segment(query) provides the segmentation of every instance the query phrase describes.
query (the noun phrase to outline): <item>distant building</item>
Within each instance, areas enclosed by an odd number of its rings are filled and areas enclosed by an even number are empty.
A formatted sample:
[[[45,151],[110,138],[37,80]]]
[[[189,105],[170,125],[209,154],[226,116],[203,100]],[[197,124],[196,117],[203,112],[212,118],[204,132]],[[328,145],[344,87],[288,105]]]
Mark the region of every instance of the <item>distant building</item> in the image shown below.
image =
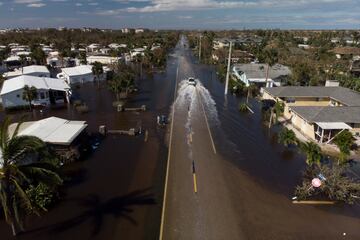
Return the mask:
[[[138,55],[143,56],[144,56],[144,54],[145,48],[137,48],[135,49],[134,49],[130,51],[131,59],[133,60],[134,57]]]
[[[360,60],[356,60],[351,62],[350,71],[352,75],[356,77],[360,77]]]
[[[279,64],[272,66],[269,70],[268,79],[266,79],[267,71],[267,64],[261,64],[252,63],[248,64],[237,64],[232,67],[232,75],[239,81],[243,82],[247,87],[252,83],[261,86],[273,87],[274,86],[281,86],[282,82],[291,74],[291,70],[286,66]]]
[[[140,28],[139,29],[135,29],[135,33],[138,34],[138,33],[142,33],[146,30]]]
[[[123,58],[118,57],[102,56],[90,56],[86,58],[88,59],[87,60],[88,64],[94,64],[95,62],[99,62],[105,65],[108,65],[117,63]]]
[[[101,45],[100,44],[96,44],[94,43],[86,47],[86,51],[92,53],[97,52],[101,49]]]
[[[30,87],[35,87],[37,90],[37,98],[31,103],[34,105],[47,105],[59,103],[64,103],[69,102],[70,91],[70,87],[63,80],[51,78],[38,77],[23,75],[9,80],[5,80],[2,87],[0,95],[1,95],[2,103],[5,108],[11,108],[23,106],[27,106],[29,103],[23,99],[23,90],[26,85]]]
[[[213,42],[213,49],[218,50],[216,49],[228,48],[230,45],[230,41],[227,39],[215,39]]]
[[[355,56],[360,56],[360,48],[354,47],[338,47],[331,50],[329,51],[332,52],[336,55],[336,57],[339,59],[346,58],[351,59]]]

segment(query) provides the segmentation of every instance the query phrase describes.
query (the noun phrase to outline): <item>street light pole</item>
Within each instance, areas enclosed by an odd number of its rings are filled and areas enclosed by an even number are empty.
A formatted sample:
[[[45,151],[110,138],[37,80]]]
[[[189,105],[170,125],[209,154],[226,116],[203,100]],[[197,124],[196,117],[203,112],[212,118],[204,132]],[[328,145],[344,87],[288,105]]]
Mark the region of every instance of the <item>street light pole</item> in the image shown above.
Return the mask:
[[[202,35],[200,35],[199,40],[199,63],[201,61],[201,57],[202,45],[201,38],[202,40]]]
[[[232,47],[232,41],[230,41],[229,57],[228,60],[227,72],[226,77],[225,91],[225,95],[229,94],[228,93],[229,78],[230,72],[231,61]]]

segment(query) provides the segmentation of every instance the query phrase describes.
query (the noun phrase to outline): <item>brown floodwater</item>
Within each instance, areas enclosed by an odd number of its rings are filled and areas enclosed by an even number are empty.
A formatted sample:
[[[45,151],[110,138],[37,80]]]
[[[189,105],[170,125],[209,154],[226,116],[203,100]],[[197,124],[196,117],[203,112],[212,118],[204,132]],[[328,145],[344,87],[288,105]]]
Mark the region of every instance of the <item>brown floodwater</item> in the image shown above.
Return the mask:
[[[74,90],[74,96],[84,100],[90,108],[90,113],[79,114],[71,106],[59,109],[49,109],[41,113],[37,110],[28,115],[32,119],[39,119],[51,116],[56,116],[74,120],[85,120],[89,124],[88,132],[97,132],[99,125],[106,125],[108,129],[127,129],[141,125],[149,131],[149,139],[145,143],[143,134],[135,137],[112,135],[108,135],[101,143],[100,147],[85,160],[64,166],[64,171],[71,179],[64,188],[65,195],[59,204],[41,217],[32,217],[28,219],[25,232],[18,239],[154,239],[158,239],[167,152],[165,137],[167,130],[156,126],[156,116],[160,114],[168,114],[172,104],[179,57],[186,57],[194,66],[194,73],[209,91],[216,104],[216,121],[209,120],[218,151],[230,164],[231,168],[244,170],[248,175],[242,177],[258,183],[267,190],[261,198],[266,199],[286,198],[291,199],[294,188],[301,180],[301,175],[305,167],[305,157],[295,149],[286,149],[277,143],[276,135],[279,127],[268,129],[262,124],[260,104],[254,98],[250,100],[255,114],[242,114],[238,112],[238,105],[243,99],[231,95],[224,97],[224,85],[218,81],[214,67],[197,64],[190,51],[179,45],[169,57],[166,70],[151,77],[146,77],[138,82],[140,91],[128,101],[128,106],[147,105],[148,111],[139,113],[119,113],[112,105],[114,96],[103,83],[99,90],[96,84],[86,84]],[[314,207],[313,218],[325,216],[346,216],[350,218],[358,219],[360,208],[356,206],[337,206]],[[0,219],[0,229],[1,239],[12,239],[10,227]],[[281,212],[283,216],[292,217],[292,207],[286,206]],[[17,117],[24,115],[23,111],[9,114]],[[269,208],[269,212],[276,210]]]

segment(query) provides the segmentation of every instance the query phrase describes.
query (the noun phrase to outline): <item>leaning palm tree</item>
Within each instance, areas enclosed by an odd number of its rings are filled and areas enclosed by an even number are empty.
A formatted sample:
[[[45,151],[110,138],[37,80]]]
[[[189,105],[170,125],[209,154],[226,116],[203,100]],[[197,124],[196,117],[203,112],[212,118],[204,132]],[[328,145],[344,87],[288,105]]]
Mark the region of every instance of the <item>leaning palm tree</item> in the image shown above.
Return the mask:
[[[288,147],[290,145],[296,145],[297,143],[297,139],[295,134],[293,130],[285,128],[283,128],[283,129],[278,135],[278,140],[280,144],[281,142],[284,146]]]
[[[25,216],[32,213],[39,214],[39,210],[46,210],[35,202],[31,201],[26,192],[27,188],[36,183],[44,183],[52,187],[62,184],[62,181],[58,174],[54,172],[55,165],[49,161],[45,161],[44,157],[47,153],[45,143],[37,137],[29,136],[18,136],[20,124],[17,124],[12,134],[9,133],[10,119],[6,118],[0,125],[0,150],[2,154],[0,160],[0,201],[4,214],[6,222],[12,227],[12,231],[14,236],[18,234],[18,232],[23,230],[23,224]]]
[[[322,157],[321,148],[315,143],[310,141],[300,145],[301,150],[306,154],[306,162],[309,166],[313,166],[315,164],[319,166],[320,166],[320,162]]]

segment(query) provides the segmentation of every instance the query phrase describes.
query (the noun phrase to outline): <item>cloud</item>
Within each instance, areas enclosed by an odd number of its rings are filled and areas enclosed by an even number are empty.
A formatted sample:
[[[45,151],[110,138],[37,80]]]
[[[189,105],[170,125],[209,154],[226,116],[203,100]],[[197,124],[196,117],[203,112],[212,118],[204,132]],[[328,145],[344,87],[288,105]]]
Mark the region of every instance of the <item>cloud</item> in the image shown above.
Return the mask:
[[[261,0],[239,1],[231,0],[227,1],[223,0],[218,1],[216,0],[154,0],[140,0],[142,2],[147,2],[148,4],[142,7],[129,7],[124,10],[130,12],[138,12],[142,13],[151,12],[178,11],[185,10],[183,11],[196,10],[223,9],[246,8],[284,7],[290,7],[301,6],[305,5],[326,3],[328,4],[333,3],[337,3],[352,2],[356,0],[301,0],[297,1],[291,0]],[[118,0],[114,1],[121,2],[139,2],[139,0],[131,0],[126,1]]]
[[[40,3],[43,1],[41,0],[15,0],[14,2],[18,4],[33,4]]]
[[[36,8],[40,8],[46,6],[46,4],[44,3],[31,3],[33,4],[28,4],[27,7]]]

